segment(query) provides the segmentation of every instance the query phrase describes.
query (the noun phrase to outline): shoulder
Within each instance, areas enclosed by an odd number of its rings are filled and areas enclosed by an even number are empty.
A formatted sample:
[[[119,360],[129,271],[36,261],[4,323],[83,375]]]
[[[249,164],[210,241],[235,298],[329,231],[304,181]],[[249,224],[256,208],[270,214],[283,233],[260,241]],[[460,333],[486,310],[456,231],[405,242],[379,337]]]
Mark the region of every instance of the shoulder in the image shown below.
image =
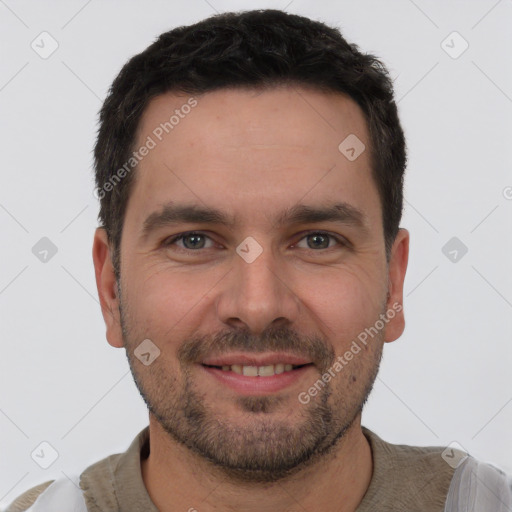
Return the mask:
[[[469,456],[456,470],[447,497],[446,512],[456,512],[468,510],[491,510],[495,512],[509,512],[512,508],[512,475],[507,474],[499,468],[491,464],[483,462]]]
[[[47,510],[48,505],[59,505],[63,503],[73,503],[77,506],[82,505],[83,499],[87,499],[91,495],[105,495],[105,499],[115,496],[115,491],[113,487],[113,471],[118,465],[122,454],[113,454],[87,467],[80,476],[70,480],[62,478],[45,482],[29,489],[15,499],[3,512],[29,512],[33,510],[40,510],[38,507],[41,500],[44,505],[41,510]],[[86,510],[79,507],[72,510]],[[113,506],[110,510],[118,510]]]
[[[364,426],[363,431],[372,449],[373,464],[373,473],[369,488],[358,512],[368,512],[377,509],[383,511],[405,511],[412,510],[424,512],[465,512],[469,510],[483,510],[497,512],[512,512],[512,477],[493,465],[480,461],[463,451],[450,446],[432,446],[422,447],[388,443]]]
[[[125,490],[123,486],[127,481],[130,489],[134,482],[139,484],[136,488],[139,493],[145,490],[140,473],[140,462],[141,450],[149,450],[149,430],[146,426],[133,440],[127,451],[110,455],[90,465],[78,475],[45,482],[26,491],[13,501],[4,512],[27,512],[33,506],[36,501],[53,504],[65,499],[66,503],[72,501],[81,507],[74,510],[85,510],[82,505],[84,499],[87,506],[91,504],[92,510],[116,510],[118,492]],[[117,480],[121,480],[121,489],[116,487]],[[101,501],[102,507],[95,507],[97,500]]]
[[[391,510],[396,511],[414,510],[424,512],[443,511],[447,494],[457,465],[467,454],[458,450],[451,450],[447,453],[447,448],[442,446],[430,446],[424,447],[390,443],[383,440],[373,432],[363,426],[363,432],[368,440],[372,451],[373,465],[373,473],[371,482],[361,508],[357,512],[377,509],[385,511]]]
[[[452,475],[455,470],[469,454],[455,448],[443,446],[416,446],[401,444],[394,444],[385,441],[369,429],[362,427],[365,435],[369,442],[373,452],[376,457],[381,459],[380,462],[393,468],[397,467],[403,470],[405,468],[416,468],[431,469],[434,471]]]
[[[113,487],[113,473],[119,464],[120,454],[112,454],[92,464],[83,471],[79,478],[75,478],[74,488],[78,489],[84,492],[85,499],[90,493],[104,493],[111,496],[115,495]],[[47,481],[27,490],[17,497],[3,512],[24,512],[32,510],[31,508],[41,495],[46,501],[47,495],[53,497],[56,491],[62,493],[63,489],[62,480],[68,484],[67,478]],[[68,490],[67,488],[62,495],[65,495]]]
[[[52,480],[38,485],[26,491],[13,501],[4,512],[23,512],[27,510],[36,500],[54,481]]]

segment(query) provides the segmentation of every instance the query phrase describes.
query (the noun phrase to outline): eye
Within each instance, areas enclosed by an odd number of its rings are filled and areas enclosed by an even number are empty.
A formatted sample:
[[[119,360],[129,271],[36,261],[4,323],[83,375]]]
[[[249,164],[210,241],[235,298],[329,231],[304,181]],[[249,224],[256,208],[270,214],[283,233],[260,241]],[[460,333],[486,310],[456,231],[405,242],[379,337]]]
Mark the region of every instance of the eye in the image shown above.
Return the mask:
[[[186,232],[179,235],[173,237],[164,241],[163,245],[166,246],[177,245],[179,249],[190,250],[203,249],[212,247],[212,245],[206,247],[206,240],[213,242],[208,236],[203,233],[199,232]],[[182,245],[176,244],[176,242],[181,242]]]
[[[331,240],[333,240],[340,246],[346,246],[347,244],[342,238],[335,236],[325,232],[319,231],[311,232],[305,235],[296,246],[302,248],[310,249],[314,250],[319,249],[329,249],[334,248],[330,244]],[[299,243],[303,240],[307,240],[307,247],[300,247]]]
[[[214,241],[207,235],[201,232],[192,231],[179,234],[164,240],[162,244],[165,247],[176,246],[178,250],[192,252],[204,249],[214,248]],[[316,231],[305,234],[294,247],[311,250],[326,249],[333,249],[337,244],[340,248],[348,246],[348,242],[342,238],[323,231]],[[307,246],[301,245],[305,239]]]

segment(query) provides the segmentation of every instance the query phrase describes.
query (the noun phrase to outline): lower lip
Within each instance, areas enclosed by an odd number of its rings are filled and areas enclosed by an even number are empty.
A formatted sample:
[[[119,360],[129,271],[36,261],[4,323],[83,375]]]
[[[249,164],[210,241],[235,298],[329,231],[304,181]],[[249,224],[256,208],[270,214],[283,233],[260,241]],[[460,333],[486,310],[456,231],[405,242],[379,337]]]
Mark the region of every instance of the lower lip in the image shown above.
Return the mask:
[[[313,365],[307,365],[296,369],[271,376],[263,376],[251,377],[238,374],[232,371],[227,371],[199,364],[202,370],[237,392],[242,394],[256,396],[280,391],[299,381],[305,374],[313,369]]]

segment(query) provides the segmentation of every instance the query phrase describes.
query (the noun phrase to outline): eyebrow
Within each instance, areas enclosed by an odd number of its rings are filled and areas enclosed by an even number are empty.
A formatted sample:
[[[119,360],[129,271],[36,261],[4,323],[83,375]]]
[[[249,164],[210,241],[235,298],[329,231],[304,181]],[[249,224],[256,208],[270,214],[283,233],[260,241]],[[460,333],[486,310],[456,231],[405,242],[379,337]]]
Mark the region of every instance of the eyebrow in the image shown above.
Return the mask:
[[[237,219],[217,209],[190,204],[180,204],[169,202],[158,211],[151,213],[144,221],[141,233],[141,238],[145,239],[153,232],[160,228],[175,224],[184,223],[218,225],[223,225],[229,228],[234,228]],[[308,224],[323,222],[337,222],[342,224],[355,226],[367,232],[364,213],[360,210],[344,201],[324,206],[311,206],[299,204],[287,209],[278,215],[275,220],[275,226],[280,227],[287,225]]]

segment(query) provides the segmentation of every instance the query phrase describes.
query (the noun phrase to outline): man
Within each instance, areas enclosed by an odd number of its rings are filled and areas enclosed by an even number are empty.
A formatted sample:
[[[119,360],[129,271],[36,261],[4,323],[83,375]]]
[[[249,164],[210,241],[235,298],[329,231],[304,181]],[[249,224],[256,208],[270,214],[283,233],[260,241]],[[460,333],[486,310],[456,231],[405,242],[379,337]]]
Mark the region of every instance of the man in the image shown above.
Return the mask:
[[[125,349],[134,379],[149,409],[149,426],[136,437],[127,452],[98,461],[80,474],[79,488],[63,479],[30,489],[7,510],[154,511],[376,511],[512,511],[512,480],[500,471],[459,451],[388,444],[361,424],[361,413],[377,374],[384,344],[395,340],[404,332],[403,285],[408,256],[408,231],[399,228],[406,153],[391,82],[383,63],[348,44],[336,30],[303,17],[270,10],[225,14],[167,32],[142,53],[129,60],[116,79],[102,108],[95,157],[101,227],[96,230],[93,251],[96,278],[109,344]]]

